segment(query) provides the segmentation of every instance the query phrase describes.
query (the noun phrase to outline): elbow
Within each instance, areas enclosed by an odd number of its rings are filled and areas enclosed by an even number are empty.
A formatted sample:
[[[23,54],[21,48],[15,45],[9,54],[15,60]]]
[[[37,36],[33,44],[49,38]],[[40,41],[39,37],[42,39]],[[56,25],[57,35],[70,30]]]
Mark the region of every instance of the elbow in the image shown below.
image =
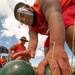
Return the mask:
[[[58,13],[62,13],[62,10],[60,5],[58,1],[50,0],[46,0],[46,2],[43,2],[40,6],[41,10],[45,17],[46,18],[53,14],[54,12],[54,14]],[[43,0],[43,1],[44,1],[45,0]]]
[[[46,20],[47,20],[48,22],[49,18],[54,17],[57,15],[59,16],[63,14],[62,13],[61,9],[54,9],[50,10],[45,13],[44,12]]]

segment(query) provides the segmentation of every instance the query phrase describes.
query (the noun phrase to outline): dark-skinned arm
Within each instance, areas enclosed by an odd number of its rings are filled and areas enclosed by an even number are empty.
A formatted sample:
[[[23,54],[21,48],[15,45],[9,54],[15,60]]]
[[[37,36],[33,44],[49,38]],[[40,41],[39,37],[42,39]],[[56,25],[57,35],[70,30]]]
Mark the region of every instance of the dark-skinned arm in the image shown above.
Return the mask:
[[[59,4],[58,1],[59,0],[45,0],[47,1],[43,0],[40,0],[41,5],[40,3],[41,6],[41,10],[45,16],[46,20],[47,20],[50,32],[50,44],[54,42],[57,43],[55,44],[63,47],[65,38],[65,29],[63,20],[62,15],[61,9]],[[50,47],[51,47],[51,46],[50,45]]]
[[[13,55],[12,51],[16,49],[16,46],[15,45],[11,46],[8,50],[9,54],[11,58],[12,59],[13,59]]]
[[[38,39],[38,34],[34,31],[29,30],[29,37],[30,37],[28,45],[28,49],[25,51],[19,52],[13,55],[13,58],[17,58],[15,57],[22,55],[27,55],[31,57],[32,58],[36,57],[35,56],[35,51],[37,47]]]
[[[32,51],[31,52],[31,57],[34,58],[35,56],[35,51],[37,47],[38,41],[38,33],[34,32],[36,31],[31,31],[30,29],[29,33],[29,37],[30,37],[28,46],[28,50]]]
[[[49,46],[49,50],[47,54],[46,55],[45,59],[39,64],[40,66],[38,68],[38,75],[44,75],[44,70],[43,68],[41,72],[40,72],[42,64],[45,63],[45,64],[43,65],[45,69],[46,64],[49,64],[51,68],[52,72],[53,75],[69,75],[70,73],[70,67],[68,57],[64,49],[65,35],[65,31],[64,22],[63,21],[61,8],[59,4],[58,0],[40,0],[40,6],[41,10],[43,13],[48,23],[49,31],[50,35]]]

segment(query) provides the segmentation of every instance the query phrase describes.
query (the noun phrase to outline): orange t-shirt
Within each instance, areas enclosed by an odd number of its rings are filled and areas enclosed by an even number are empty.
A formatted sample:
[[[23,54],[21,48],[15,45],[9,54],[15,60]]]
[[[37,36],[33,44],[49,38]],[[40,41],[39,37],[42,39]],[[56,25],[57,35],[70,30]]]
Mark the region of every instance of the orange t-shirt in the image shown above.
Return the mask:
[[[19,43],[17,43],[15,44],[16,48],[14,51],[14,54],[18,52],[25,51],[26,49],[25,45],[24,47]]]
[[[36,31],[36,32],[41,34],[46,35],[48,30],[48,24],[44,16],[40,10],[39,4],[39,0],[36,0],[36,1],[33,6],[30,7],[34,10],[36,17],[35,25],[34,25],[28,28],[31,30]]]
[[[73,0],[58,0],[62,9],[62,12],[68,7],[72,4]]]
[[[47,35],[49,30],[48,29],[48,24],[43,14],[40,10],[39,4],[39,0],[36,0],[33,6],[31,6],[35,13],[36,17],[35,25],[29,27],[29,29],[37,32],[38,33],[45,35]],[[60,6],[61,4],[62,12],[69,6],[70,6],[73,0],[59,0]]]
[[[67,8],[67,7],[71,5],[71,3],[75,3],[75,0],[58,0],[62,9],[63,10]],[[36,0],[33,6],[31,7],[40,14],[41,14],[40,8],[39,5],[39,0]]]
[[[2,58],[0,58],[0,64],[5,64],[5,60]]]

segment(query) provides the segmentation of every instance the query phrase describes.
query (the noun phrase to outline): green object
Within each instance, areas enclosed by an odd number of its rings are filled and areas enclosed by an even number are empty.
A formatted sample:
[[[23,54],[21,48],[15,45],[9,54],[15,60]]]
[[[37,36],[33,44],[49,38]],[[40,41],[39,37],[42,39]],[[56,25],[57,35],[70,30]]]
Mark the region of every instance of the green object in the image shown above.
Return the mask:
[[[45,75],[53,75],[51,74],[51,70],[48,64],[45,69]]]
[[[22,60],[14,60],[7,63],[7,64],[3,66],[0,72],[0,75],[35,75],[35,73],[32,66],[28,63]]]

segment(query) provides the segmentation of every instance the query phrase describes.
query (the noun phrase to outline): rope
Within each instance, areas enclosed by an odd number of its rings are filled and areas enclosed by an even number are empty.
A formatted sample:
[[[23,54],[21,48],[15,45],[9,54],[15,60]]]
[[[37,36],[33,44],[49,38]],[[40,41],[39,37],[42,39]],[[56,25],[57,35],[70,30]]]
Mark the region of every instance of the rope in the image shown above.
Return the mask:
[[[73,64],[73,60],[74,48],[74,40],[75,28],[75,16],[74,18],[74,24],[73,35],[72,46],[72,54],[73,52],[72,56],[71,67]],[[70,75],[73,73],[71,72],[72,70],[71,68],[70,73]]]
[[[54,58],[54,52],[55,46],[55,42],[53,42],[53,47],[52,56],[51,65],[52,67],[52,63]]]
[[[55,46],[55,42],[53,42],[53,46],[52,57],[51,65],[52,67],[52,63],[54,58],[54,54]],[[58,64],[57,66],[52,75],[54,75],[58,67]]]

